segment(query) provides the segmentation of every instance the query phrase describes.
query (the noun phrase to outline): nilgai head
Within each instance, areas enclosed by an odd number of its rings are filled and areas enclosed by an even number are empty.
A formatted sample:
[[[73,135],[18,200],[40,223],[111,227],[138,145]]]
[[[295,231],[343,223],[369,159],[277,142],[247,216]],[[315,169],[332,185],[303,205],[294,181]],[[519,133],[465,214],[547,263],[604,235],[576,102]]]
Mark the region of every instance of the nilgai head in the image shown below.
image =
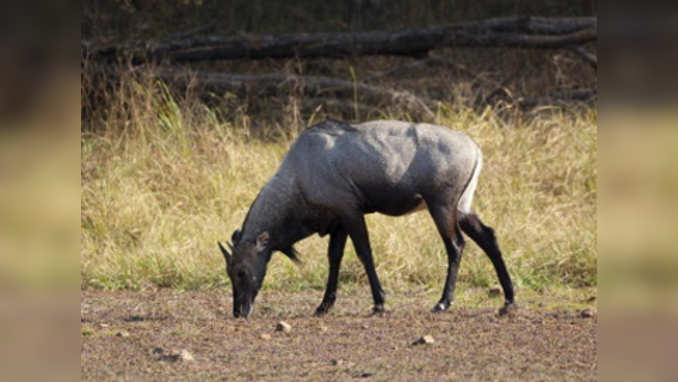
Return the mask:
[[[232,236],[232,240],[233,244],[229,243],[230,253],[223,246],[220,242],[218,243],[226,263],[226,270],[233,287],[233,313],[236,318],[241,317],[247,318],[251,313],[253,309],[254,301],[261,287],[266,271],[267,264],[272,252],[269,246],[269,235],[267,231],[259,234],[254,241],[240,240],[240,231],[236,230]]]

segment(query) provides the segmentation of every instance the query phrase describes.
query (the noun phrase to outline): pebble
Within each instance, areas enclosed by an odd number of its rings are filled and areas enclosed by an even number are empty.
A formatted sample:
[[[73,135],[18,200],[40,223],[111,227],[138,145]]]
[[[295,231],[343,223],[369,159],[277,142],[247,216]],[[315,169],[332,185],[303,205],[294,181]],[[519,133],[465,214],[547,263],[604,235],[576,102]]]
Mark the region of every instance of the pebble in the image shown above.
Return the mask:
[[[282,331],[286,333],[287,333],[291,332],[292,328],[290,324],[289,324],[284,321],[280,321],[276,326],[276,331]]]
[[[194,358],[192,354],[185,349],[183,349],[179,354],[180,359],[183,361],[194,361]]]
[[[264,340],[270,340],[272,338],[270,334],[264,333],[260,335],[260,338]]]
[[[195,360],[193,356],[187,349],[182,349],[180,352],[174,351],[165,352],[164,348],[159,347],[155,347],[151,350],[151,354],[157,357],[156,359],[162,361],[176,362],[179,361],[190,362]]]
[[[430,335],[425,335],[413,343],[413,345],[430,344],[434,343],[435,342],[434,338]]]
[[[596,313],[595,309],[590,307],[586,307],[588,308],[584,308],[580,313],[580,316],[584,318],[588,318],[593,317]]]
[[[128,332],[124,330],[118,330],[115,335],[119,337],[121,337],[125,338],[130,336],[129,332]]]

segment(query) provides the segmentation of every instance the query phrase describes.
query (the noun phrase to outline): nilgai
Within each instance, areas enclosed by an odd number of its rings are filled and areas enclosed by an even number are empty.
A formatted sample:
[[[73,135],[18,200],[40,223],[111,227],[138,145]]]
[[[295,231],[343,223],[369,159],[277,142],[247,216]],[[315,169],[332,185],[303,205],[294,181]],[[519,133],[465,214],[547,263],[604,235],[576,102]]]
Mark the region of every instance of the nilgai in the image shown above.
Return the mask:
[[[375,269],[364,214],[375,212],[396,216],[427,208],[443,241],[448,257],[448,272],[441,299],[433,309],[434,313],[446,310],[452,302],[458,269],[465,242],[461,230],[482,248],[491,260],[504,292],[505,309],[513,306],[514,298],[513,287],[492,228],[486,226],[472,210],[471,205],[482,164],[481,150],[467,135],[437,125],[384,120],[353,124],[329,120],[310,127],[301,133],[284,158],[280,167],[260,192],[250,207],[241,229],[233,232],[229,245],[231,254],[219,243],[233,288],[233,312],[235,317],[248,317],[252,311],[255,298],[262,284],[272,252],[279,251],[298,262],[298,256],[292,244],[315,233],[321,236],[329,234],[329,273],[325,294],[314,314],[323,316],[335,303],[338,275],[346,241],[349,236],[368,276],[374,304],[373,313],[384,311],[384,294]]]

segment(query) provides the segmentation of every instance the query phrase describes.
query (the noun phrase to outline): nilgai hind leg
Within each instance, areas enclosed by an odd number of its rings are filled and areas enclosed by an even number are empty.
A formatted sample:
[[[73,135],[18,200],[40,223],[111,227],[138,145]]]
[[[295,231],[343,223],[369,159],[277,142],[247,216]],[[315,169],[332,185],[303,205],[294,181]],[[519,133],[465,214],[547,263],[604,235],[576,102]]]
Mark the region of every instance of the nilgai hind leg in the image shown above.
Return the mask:
[[[493,230],[491,227],[485,225],[474,212],[464,214],[459,211],[460,217],[459,223],[462,230],[476,243],[477,243],[490,259],[493,265],[504,292],[505,302],[504,308],[501,309],[504,313],[514,306],[514,292],[512,282],[507,270]]]
[[[431,312],[441,312],[447,309],[452,303],[454,296],[454,291],[459,267],[465,242],[457,223],[457,212],[456,208],[443,204],[430,202],[426,201],[433,219],[445,246],[448,257],[448,268],[446,280],[441,298],[438,304],[435,305]]]

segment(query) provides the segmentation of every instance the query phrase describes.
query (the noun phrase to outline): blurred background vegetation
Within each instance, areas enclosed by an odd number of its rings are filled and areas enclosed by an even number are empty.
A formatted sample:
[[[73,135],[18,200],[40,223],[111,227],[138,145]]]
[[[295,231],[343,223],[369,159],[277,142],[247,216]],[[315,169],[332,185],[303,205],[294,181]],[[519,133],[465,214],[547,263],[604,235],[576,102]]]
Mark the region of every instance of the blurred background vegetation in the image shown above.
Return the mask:
[[[498,0],[343,0],[324,2],[308,0],[293,0],[282,2],[263,0],[176,0],[172,1],[152,0],[89,0],[82,3],[83,10],[82,37],[87,38],[104,35],[110,38],[130,39],[164,37],[164,33],[174,33],[201,25],[215,24],[215,31],[230,34],[240,33],[281,34],[279,33],[378,30],[390,30],[514,15],[567,17],[580,16],[592,16],[597,14],[597,2],[593,0],[578,0],[572,1],[548,0],[537,2],[526,0],[509,1]]]
[[[234,120],[243,114],[257,115],[248,122],[256,127],[273,123],[286,129],[303,127],[306,121],[300,117],[314,115],[315,120],[331,117],[358,121],[382,117],[384,113],[401,119],[407,112],[419,120],[433,116],[409,105],[404,92],[434,104],[439,101],[450,105],[480,108],[490,105],[512,115],[517,108],[552,105],[553,98],[561,98],[573,91],[587,91],[583,100],[591,103],[597,84],[596,71],[570,49],[510,49],[498,47],[439,48],[418,56],[349,56],[340,58],[206,60],[192,63],[175,63],[159,60],[143,65],[131,65],[131,48],[115,57],[117,65],[102,65],[87,53],[113,46],[139,47],[147,44],[213,36],[223,36],[255,41],[257,35],[324,32],[398,31],[506,16],[541,16],[574,17],[595,15],[595,2],[529,1],[411,1],[351,0],[320,3],[311,1],[276,2],[272,1],[178,1],[132,0],[126,1],[83,1],[82,39],[89,49],[83,49],[83,128],[88,129],[96,125],[94,120],[111,118],[109,103],[128,77],[137,81],[144,75],[168,81],[165,69],[172,68],[174,73],[186,70],[184,81],[169,81],[171,95],[183,98],[196,97],[217,111],[219,118]],[[199,73],[209,73],[258,75],[274,73],[283,76],[275,91],[249,82],[235,89],[214,89]],[[388,96],[376,100],[368,93],[354,89],[337,89],[327,85],[318,90],[311,82],[314,75],[389,90]],[[595,53],[595,42],[582,47]],[[291,79],[293,75],[301,76],[302,80]]]
[[[352,121],[387,118],[437,123],[469,133],[484,150],[486,163],[475,204],[482,217],[496,228],[510,270],[520,293],[568,295],[572,289],[592,290],[597,285],[596,213],[596,153],[597,147],[596,70],[571,49],[525,49],[501,47],[435,49],[417,56],[349,56],[338,58],[241,59],[178,63],[161,60],[136,62],[122,49],[113,60],[102,60],[88,53],[109,46],[143,47],[152,42],[191,37],[225,36],[238,37],[324,32],[395,31],[515,15],[565,17],[596,16],[595,1],[399,1],[359,0],[328,2],[302,1],[83,1],[81,69],[81,288],[113,289],[172,287],[183,289],[221,288],[228,284],[222,259],[214,244],[239,227],[253,198],[275,170],[290,143],[305,127],[328,117]],[[445,251],[426,212],[397,219],[371,215],[368,220],[378,270],[387,289],[440,288],[444,280]],[[305,263],[300,268],[274,255],[264,287],[288,290],[324,287],[326,274],[326,238],[312,237],[299,244]],[[255,86],[221,92],[207,86],[208,79],[195,73],[280,74],[282,79],[273,91],[261,92]],[[479,249],[470,243],[465,252],[460,278],[466,289],[486,288],[497,283],[491,265]],[[363,269],[348,245],[341,275],[342,285],[366,287]],[[400,97],[370,97],[359,84],[434,101],[429,114]],[[348,92],[313,90],[304,79],[317,75],[355,84]],[[162,75],[169,68],[183,70],[183,82]],[[588,90],[586,97],[567,97],[570,91]],[[595,55],[595,42],[583,46]],[[302,81],[284,80],[297,75]]]

